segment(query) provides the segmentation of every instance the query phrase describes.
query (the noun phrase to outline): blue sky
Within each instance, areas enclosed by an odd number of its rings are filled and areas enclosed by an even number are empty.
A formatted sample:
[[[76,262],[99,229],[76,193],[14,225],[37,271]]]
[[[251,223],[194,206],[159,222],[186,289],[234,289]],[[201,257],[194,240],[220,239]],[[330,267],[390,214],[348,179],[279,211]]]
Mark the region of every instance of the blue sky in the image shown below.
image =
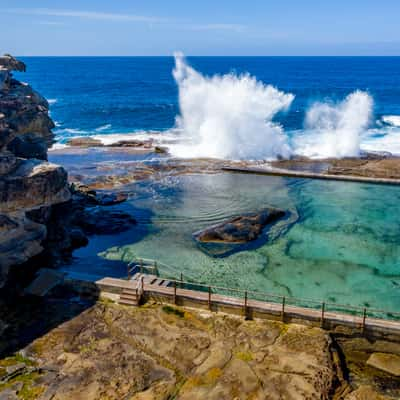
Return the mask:
[[[400,0],[394,0],[240,0],[188,0],[184,1],[172,0],[143,1],[127,0],[74,0],[64,1],[0,0],[0,11],[2,15],[0,53],[7,52],[18,55],[170,55],[178,49],[188,55],[400,55]]]

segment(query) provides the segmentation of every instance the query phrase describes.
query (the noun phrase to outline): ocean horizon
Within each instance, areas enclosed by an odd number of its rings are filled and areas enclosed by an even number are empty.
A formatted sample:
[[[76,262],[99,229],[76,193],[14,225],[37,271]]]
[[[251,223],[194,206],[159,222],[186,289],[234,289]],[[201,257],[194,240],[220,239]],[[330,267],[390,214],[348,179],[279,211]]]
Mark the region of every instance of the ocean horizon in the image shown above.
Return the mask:
[[[176,121],[180,114],[179,88],[173,76],[174,56],[101,56],[75,57],[65,56],[43,57],[21,57],[29,62],[26,74],[16,74],[18,78],[28,81],[49,100],[51,113],[56,125],[55,133],[57,142],[64,145],[69,138],[95,135],[101,139],[113,134],[150,136],[155,132],[169,136],[176,133]],[[364,150],[400,153],[400,148],[395,139],[400,130],[400,57],[380,56],[253,56],[188,56],[187,63],[206,78],[228,75],[238,78],[247,74],[263,85],[271,86],[282,92],[294,96],[290,106],[274,113],[270,120],[280,126],[290,142],[305,133],[308,142],[300,146],[289,143],[294,148],[300,147],[305,156],[318,154],[317,146],[307,134],[307,114],[314,104],[321,103],[338,107],[354,92],[361,91],[370,95],[373,105],[368,117],[368,123],[360,130],[361,146]],[[269,106],[267,102],[263,106],[267,110]]]

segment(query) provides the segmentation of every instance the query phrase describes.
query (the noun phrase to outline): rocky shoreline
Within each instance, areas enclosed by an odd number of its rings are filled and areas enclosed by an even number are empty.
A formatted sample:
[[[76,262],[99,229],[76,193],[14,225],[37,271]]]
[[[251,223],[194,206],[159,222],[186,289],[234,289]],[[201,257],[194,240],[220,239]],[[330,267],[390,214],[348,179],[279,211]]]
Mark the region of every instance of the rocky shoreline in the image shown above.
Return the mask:
[[[109,301],[101,300],[93,303],[72,293],[57,292],[41,300],[23,304],[19,309],[7,314],[7,306],[1,305],[0,318],[13,325],[4,330],[3,337],[7,338],[8,350],[0,361],[0,399],[51,399],[56,400],[79,399],[151,399],[158,400],[181,399],[213,399],[217,400],[248,399],[281,399],[388,400],[400,397],[400,381],[395,364],[400,358],[400,342],[393,339],[369,339],[349,331],[328,332],[318,328],[265,320],[247,321],[240,317],[180,307],[149,303],[138,308],[118,305]],[[23,344],[19,335],[25,331],[30,333]],[[384,358],[392,358],[392,367],[384,364]]]
[[[87,298],[62,285],[42,298],[19,294],[38,268],[54,267],[70,260],[73,250],[87,244],[89,235],[112,234],[130,229],[137,223],[132,216],[115,207],[129,197],[122,189],[131,183],[173,175],[200,173],[221,173],[226,166],[248,167],[253,163],[204,159],[180,160],[165,157],[166,149],[149,142],[126,141],[106,146],[89,138],[74,140],[69,149],[59,150],[53,154],[66,152],[83,153],[93,148],[107,151],[150,152],[159,157],[150,161],[125,161],[111,165],[96,163],[89,168],[71,168],[68,175],[63,167],[48,161],[48,150],[54,140],[48,102],[29,86],[14,79],[11,71],[26,71],[23,63],[8,55],[0,58],[0,291],[0,400],[132,399],[140,400],[205,399],[309,399],[380,400],[400,398],[400,339],[392,337],[379,339],[363,337],[360,333],[342,331],[328,332],[321,329],[273,321],[250,321],[227,315],[150,303],[137,308],[126,307],[101,299]],[[323,173],[400,178],[400,159],[386,155],[370,155],[359,159],[317,161],[305,159],[282,160],[269,164],[277,168],[316,170]],[[238,217],[203,233],[204,242],[227,242],[240,245],[257,240],[266,226],[280,220],[286,212],[269,212]]]
[[[316,172],[329,175],[337,175],[372,178],[393,179],[400,179],[400,157],[385,153],[379,154],[371,153],[367,153],[359,157],[352,157],[341,159],[328,159],[314,160],[302,157],[295,157],[290,160],[280,160],[271,162],[270,165],[276,168],[286,169],[292,171]]]
[[[87,244],[87,236],[93,234],[111,233],[127,229],[136,222],[131,216],[122,212],[102,208],[123,202],[127,198],[113,193],[99,194],[77,184],[71,189],[66,170],[62,167],[47,161],[47,151],[55,139],[51,129],[55,126],[49,115],[49,104],[44,98],[27,84],[19,82],[13,78],[12,71],[26,71],[25,64],[8,55],[0,57],[0,288],[5,286],[12,275],[31,277],[38,268],[45,266],[54,266],[72,256],[73,249]],[[19,282],[10,284],[11,289]]]
[[[23,63],[10,56],[2,56],[0,60],[0,230],[0,287],[4,285],[11,267],[26,262],[32,257],[41,253],[43,249],[42,244],[47,235],[47,226],[28,216],[29,213],[40,208],[47,209],[54,205],[68,201],[70,197],[66,171],[62,168],[47,161],[47,149],[53,141],[53,135],[51,131],[54,125],[48,114],[48,102],[28,85],[15,80],[12,76],[12,70],[25,71],[26,67]]]

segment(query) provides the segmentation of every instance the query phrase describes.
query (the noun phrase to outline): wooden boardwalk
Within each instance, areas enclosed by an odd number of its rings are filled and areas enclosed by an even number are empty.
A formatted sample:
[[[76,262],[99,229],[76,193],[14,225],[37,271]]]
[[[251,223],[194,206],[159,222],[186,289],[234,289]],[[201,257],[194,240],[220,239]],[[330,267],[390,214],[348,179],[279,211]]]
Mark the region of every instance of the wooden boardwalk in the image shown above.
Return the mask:
[[[265,301],[261,301],[247,298],[247,292],[244,298],[223,295],[212,292],[210,286],[208,291],[183,288],[184,284],[197,286],[193,283],[162,279],[156,276],[137,273],[132,279],[128,280],[107,277],[98,279],[94,276],[84,274],[70,273],[64,279],[75,286],[88,288],[88,285],[93,285],[102,296],[109,297],[122,304],[131,305],[138,305],[142,301],[151,299],[161,302],[225,312],[243,316],[247,318],[264,318],[319,326],[329,329],[334,329],[338,327],[345,327],[362,332],[367,331],[373,334],[383,334],[400,335],[400,321],[369,317],[366,313],[358,315],[329,311],[325,311],[324,306],[320,309],[311,308]]]
[[[366,177],[351,175],[338,175],[318,173],[303,171],[297,171],[285,169],[272,168],[246,167],[223,167],[222,171],[241,173],[274,176],[297,178],[305,178],[323,180],[344,181],[362,183],[393,185],[400,185],[400,179]]]

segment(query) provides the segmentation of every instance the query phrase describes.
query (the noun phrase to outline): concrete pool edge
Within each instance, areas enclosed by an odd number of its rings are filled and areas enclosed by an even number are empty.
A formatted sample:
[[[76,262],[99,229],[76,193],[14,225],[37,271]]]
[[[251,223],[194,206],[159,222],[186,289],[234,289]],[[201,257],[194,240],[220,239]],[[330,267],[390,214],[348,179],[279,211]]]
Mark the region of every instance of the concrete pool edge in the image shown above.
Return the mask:
[[[400,186],[400,179],[366,177],[351,175],[340,175],[317,173],[312,172],[296,171],[285,169],[279,169],[273,168],[269,169],[253,167],[234,167],[226,166],[220,169],[225,172],[262,175],[295,178],[300,178],[324,180],[353,182],[358,183],[364,183],[384,185],[389,185]]]

